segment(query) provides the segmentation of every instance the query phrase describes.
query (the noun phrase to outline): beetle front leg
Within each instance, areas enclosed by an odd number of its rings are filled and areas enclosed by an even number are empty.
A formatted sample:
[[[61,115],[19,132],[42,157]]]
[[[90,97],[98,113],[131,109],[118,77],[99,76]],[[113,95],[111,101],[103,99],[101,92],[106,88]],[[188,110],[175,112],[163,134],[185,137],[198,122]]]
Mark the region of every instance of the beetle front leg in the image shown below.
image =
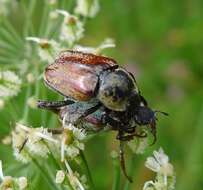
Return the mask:
[[[147,136],[148,135],[144,132],[143,134],[131,133],[133,134],[124,135],[124,133],[121,137],[121,135],[117,135],[116,139],[122,141],[129,141],[133,139],[135,137],[142,138],[146,138]]]
[[[133,182],[131,178],[127,175],[125,164],[124,149],[124,142],[122,141],[120,141],[120,149],[119,154],[120,152],[119,156],[120,154],[120,163],[123,173],[125,176],[129,181],[131,184]],[[119,135],[123,136],[122,135],[122,132],[119,131]]]

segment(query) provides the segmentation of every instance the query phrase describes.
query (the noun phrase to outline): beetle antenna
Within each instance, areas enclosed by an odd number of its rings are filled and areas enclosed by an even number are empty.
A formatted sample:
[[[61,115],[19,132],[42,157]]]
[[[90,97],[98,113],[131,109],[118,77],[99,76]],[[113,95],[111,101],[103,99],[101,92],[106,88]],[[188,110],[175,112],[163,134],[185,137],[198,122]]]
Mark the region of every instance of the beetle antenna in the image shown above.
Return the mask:
[[[123,173],[130,183],[132,183],[133,182],[131,178],[127,175],[126,170],[125,164],[124,151],[124,143],[121,139],[120,142],[120,162]]]
[[[169,116],[169,114],[165,112],[159,110],[155,110],[154,113],[160,113],[166,116]]]

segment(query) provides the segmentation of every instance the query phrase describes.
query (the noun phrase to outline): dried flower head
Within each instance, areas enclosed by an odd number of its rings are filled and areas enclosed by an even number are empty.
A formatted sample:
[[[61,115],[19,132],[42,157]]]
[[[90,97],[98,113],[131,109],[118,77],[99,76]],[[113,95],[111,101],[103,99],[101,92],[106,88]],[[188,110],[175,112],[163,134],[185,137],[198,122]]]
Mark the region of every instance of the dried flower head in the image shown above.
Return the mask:
[[[63,182],[65,178],[65,172],[62,170],[58,170],[56,174],[55,182],[59,184],[63,183]]]

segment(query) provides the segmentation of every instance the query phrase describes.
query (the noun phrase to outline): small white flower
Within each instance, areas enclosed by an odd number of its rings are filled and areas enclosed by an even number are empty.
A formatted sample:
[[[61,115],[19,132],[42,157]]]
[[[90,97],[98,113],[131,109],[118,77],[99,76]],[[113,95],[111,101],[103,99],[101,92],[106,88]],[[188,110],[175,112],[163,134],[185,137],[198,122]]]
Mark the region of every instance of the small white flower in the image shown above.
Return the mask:
[[[32,73],[28,73],[26,76],[26,78],[29,84],[30,82],[31,84],[35,82],[35,78],[33,74]]]
[[[77,5],[75,9],[75,13],[79,14],[86,17],[93,17],[98,13],[100,6],[99,8],[99,4],[98,0],[91,0],[93,1],[85,0],[77,0]]]
[[[58,18],[58,13],[55,11],[50,11],[49,15],[50,19],[54,20]]]
[[[77,45],[76,45],[72,48],[77,51],[81,51],[86,53],[101,54],[104,49],[110,48],[114,48],[115,46],[114,40],[110,38],[106,38],[100,45],[96,47],[92,47]]]
[[[6,145],[10,145],[12,142],[12,140],[11,135],[7,135],[9,136],[5,136],[2,140],[2,143]]]
[[[2,162],[0,159],[0,189],[3,190],[10,190],[8,189],[12,190],[13,189],[13,185],[14,186],[18,187],[18,189],[23,190],[26,188],[28,183],[27,182],[27,178],[23,177],[16,178],[9,176],[4,176],[2,166]]]
[[[82,183],[80,181],[78,176],[80,175],[77,173],[73,173],[73,172],[70,166],[67,161],[68,160],[65,160],[65,164],[68,172],[68,175],[67,173],[70,183],[74,189],[75,190],[85,190]]]
[[[35,37],[27,37],[26,40],[35,42],[36,43],[39,45],[38,51],[39,57],[40,57],[42,61],[46,61],[50,63],[52,63],[54,60],[56,56],[61,49],[59,44],[55,41],[53,40],[43,39]]]
[[[98,54],[99,54],[103,51],[102,50],[109,48],[115,48],[116,46],[114,40],[111,38],[106,38],[97,48],[95,53]]]
[[[33,97],[29,97],[27,100],[27,103],[29,107],[34,109],[37,108],[37,102],[36,98],[32,96]]]
[[[58,170],[56,174],[55,182],[59,184],[63,183],[63,182],[65,178],[65,174],[63,170]]]
[[[14,181],[14,179],[10,176],[4,176],[0,184],[0,189],[5,190],[10,189],[8,188],[12,188]]]
[[[159,151],[154,151],[153,153],[153,157],[148,157],[146,162],[145,165],[148,168],[157,173],[156,175],[156,179],[153,181],[147,181],[144,185],[143,190],[174,190],[175,188],[175,184],[176,180],[172,164],[169,163],[169,159],[168,157],[160,147]]]
[[[14,72],[10,71],[0,71],[0,98],[10,97],[12,96],[16,96],[20,90],[21,84],[22,83],[21,80]]]
[[[72,159],[76,157],[80,152],[80,150],[84,150],[84,143],[81,141],[84,140],[86,136],[85,132],[80,129],[79,129],[75,127],[71,124],[66,125],[65,123],[64,125],[64,130],[62,135],[61,146],[61,160],[64,161],[65,155]],[[65,116],[63,122],[64,124],[65,122]]]
[[[27,188],[28,184],[27,179],[26,177],[22,177],[18,178],[17,182],[20,190],[22,190],[26,188]]]
[[[63,41],[68,43],[70,47],[73,43],[79,40],[83,37],[84,29],[83,23],[75,16],[70,14],[70,13],[64,10],[56,10],[56,12],[63,15],[64,16],[64,20],[62,25],[61,28],[60,39]]]
[[[153,152],[154,156],[155,157],[148,157],[146,162],[145,165],[148,168],[157,173],[160,173],[164,175],[169,176],[173,175],[173,168],[172,164],[169,163],[169,159],[167,155],[164,153],[162,148],[160,148],[159,151],[155,151]]]
[[[110,155],[111,155],[112,158],[115,159],[119,157],[119,155],[117,151],[113,150]]]

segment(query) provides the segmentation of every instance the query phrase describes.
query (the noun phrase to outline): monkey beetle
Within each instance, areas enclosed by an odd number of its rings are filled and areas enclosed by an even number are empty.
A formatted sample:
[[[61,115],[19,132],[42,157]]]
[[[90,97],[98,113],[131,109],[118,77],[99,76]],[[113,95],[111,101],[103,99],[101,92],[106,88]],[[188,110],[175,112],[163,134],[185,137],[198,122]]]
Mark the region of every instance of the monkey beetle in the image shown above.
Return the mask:
[[[136,126],[147,125],[154,137],[154,144],[156,140],[156,113],[159,112],[167,115],[165,112],[155,111],[148,107],[147,102],[141,94],[138,88],[133,74],[120,67],[115,60],[107,57],[76,51],[71,51],[67,50],[60,53],[54,63],[47,66],[44,73],[44,80],[47,86],[64,96],[64,101],[46,101],[38,100],[38,107],[40,108],[47,109],[59,114],[59,117],[66,122],[74,124],[75,126],[84,128],[84,130],[97,131],[101,130],[107,127],[112,130],[118,131],[117,139],[120,141],[120,161],[123,172],[129,181],[133,181],[128,176],[125,169],[123,142],[131,140],[135,137],[146,137],[146,134],[139,134],[136,130]]]

